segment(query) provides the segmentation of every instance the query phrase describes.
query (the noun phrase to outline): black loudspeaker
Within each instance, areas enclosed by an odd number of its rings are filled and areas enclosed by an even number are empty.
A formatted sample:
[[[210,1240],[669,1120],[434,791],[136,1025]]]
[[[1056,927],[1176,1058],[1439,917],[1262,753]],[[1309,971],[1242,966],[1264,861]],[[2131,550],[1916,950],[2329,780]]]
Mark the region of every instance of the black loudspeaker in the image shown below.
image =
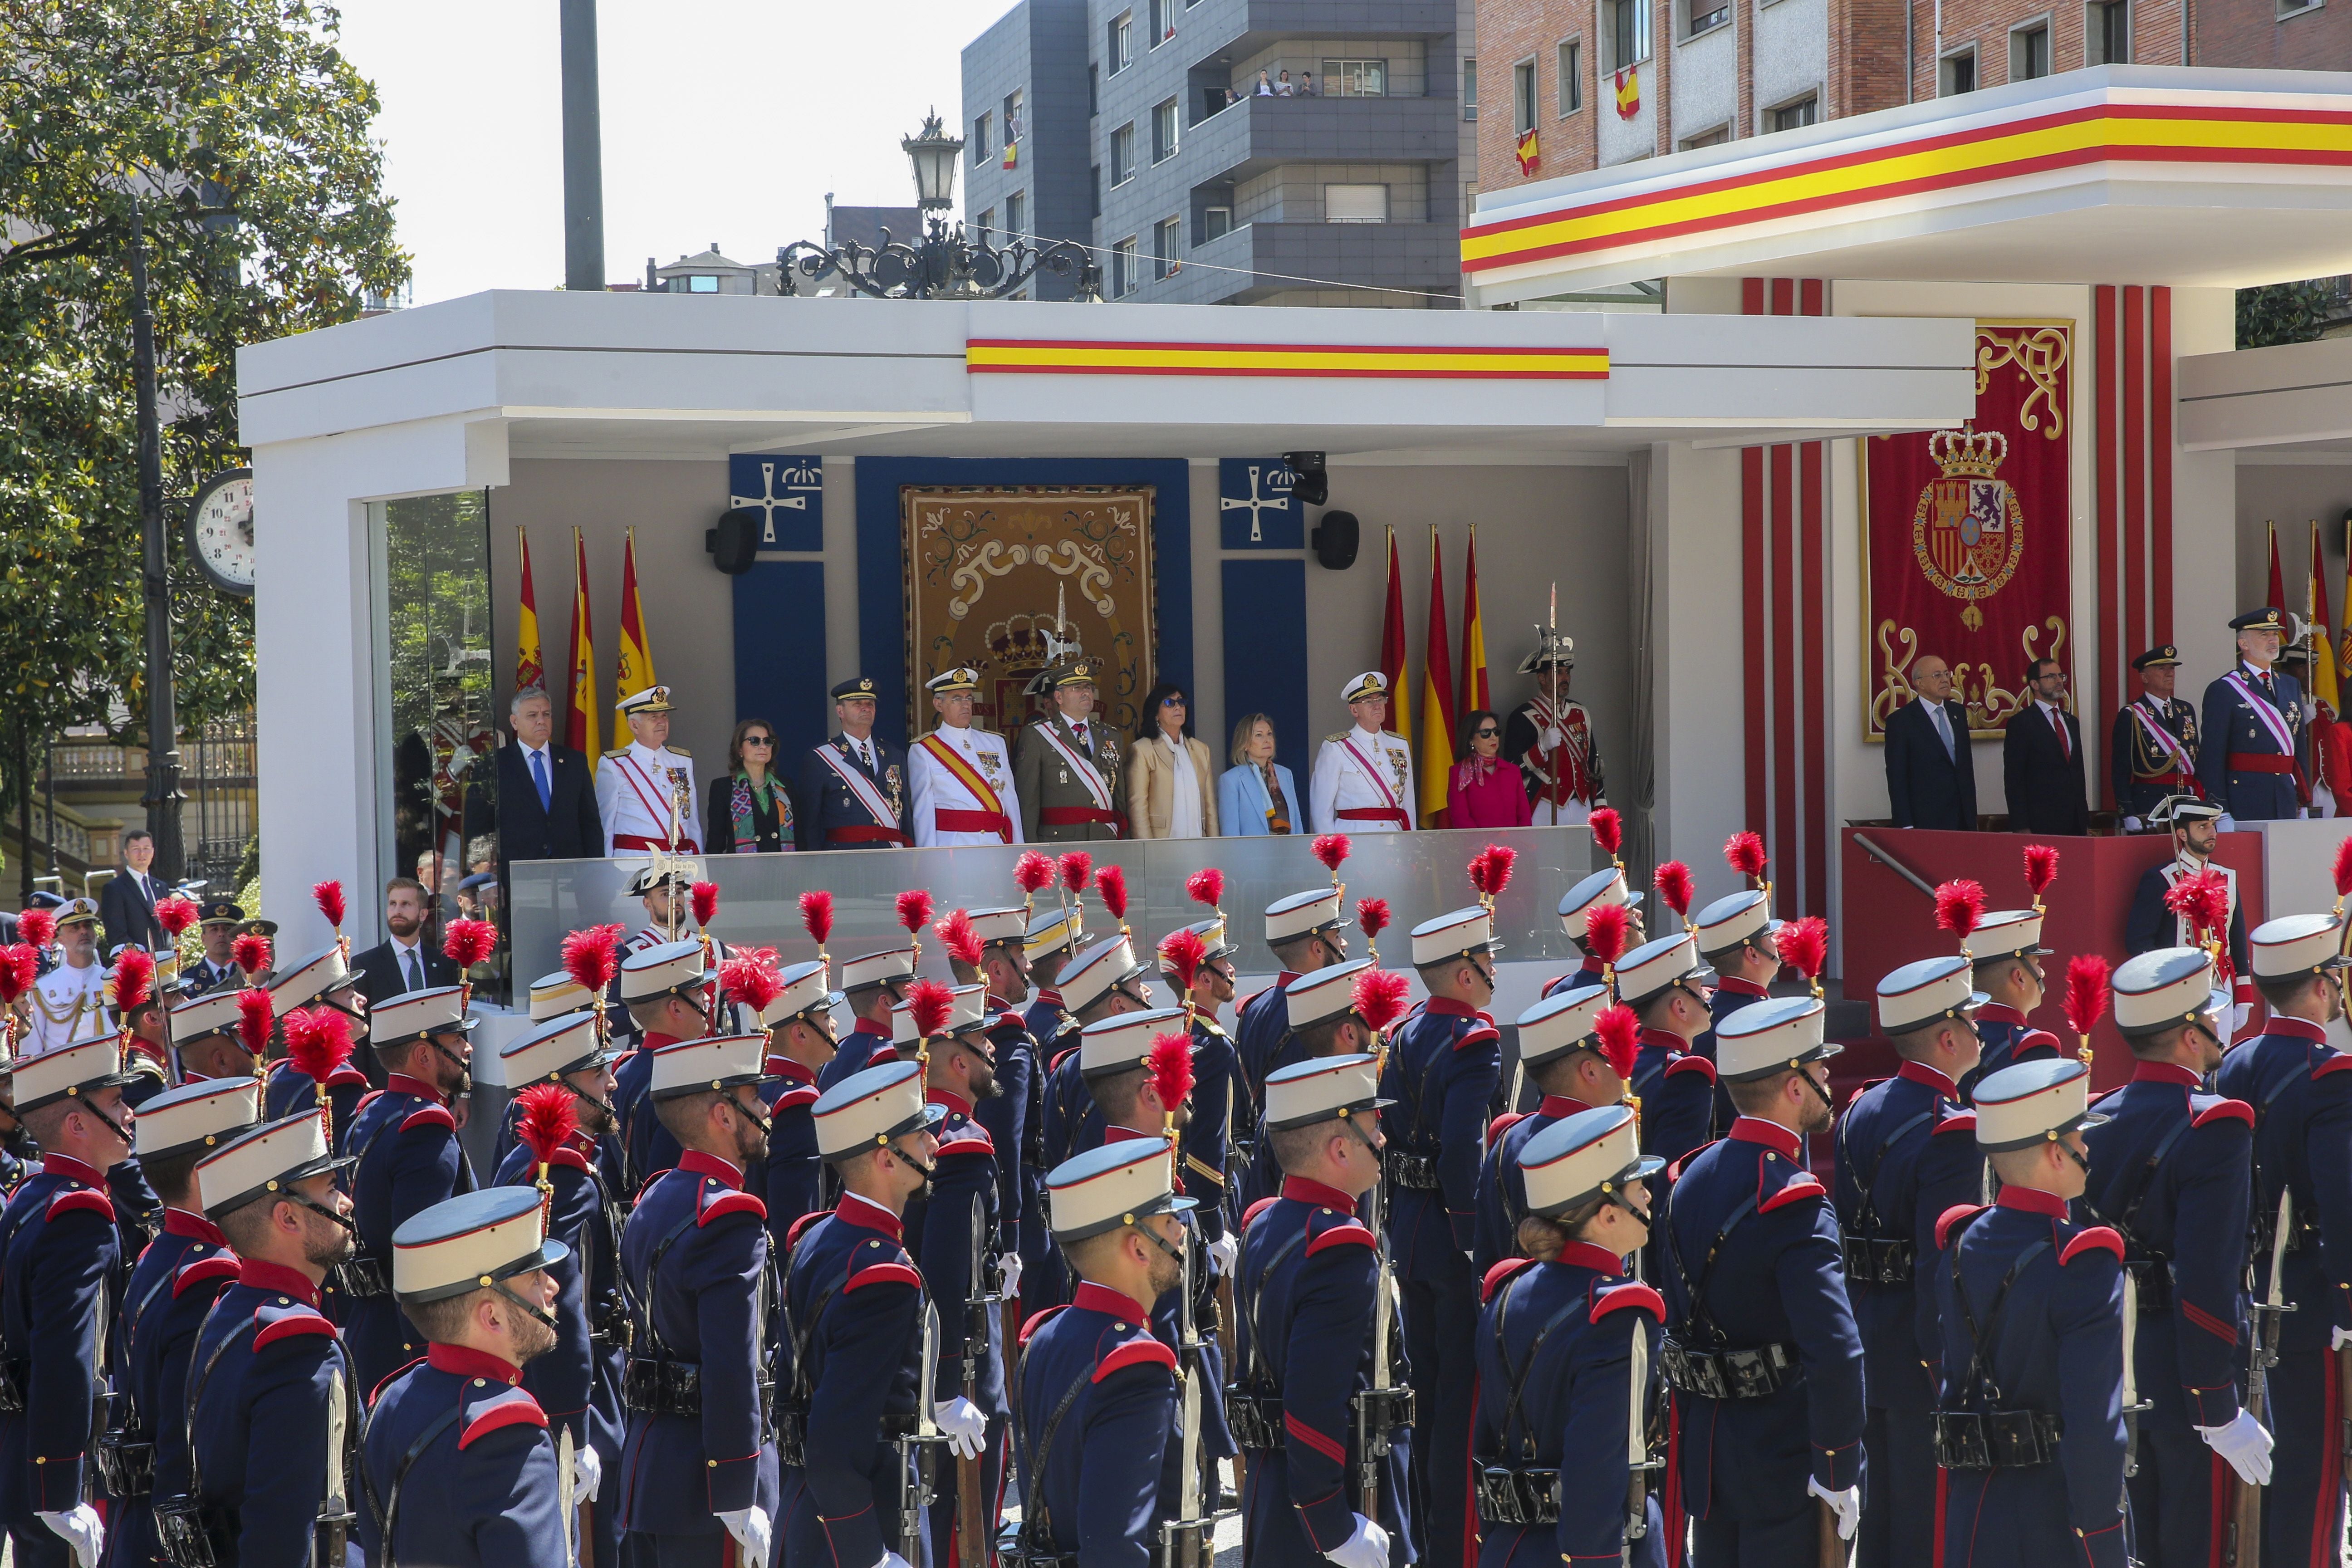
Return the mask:
[[[729,576],[749,572],[754,562],[761,532],[761,517],[758,509],[745,508],[728,510],[706,534],[706,548],[713,556],[716,568]]]
[[[1305,505],[1322,506],[1328,500],[1328,482],[1325,453],[1318,451],[1300,451],[1285,454],[1285,461],[1295,475],[1292,496]]]
[[[1328,510],[1324,513],[1309,537],[1319,563],[1327,569],[1346,570],[1355,563],[1359,552],[1360,527],[1356,514],[1344,510]]]

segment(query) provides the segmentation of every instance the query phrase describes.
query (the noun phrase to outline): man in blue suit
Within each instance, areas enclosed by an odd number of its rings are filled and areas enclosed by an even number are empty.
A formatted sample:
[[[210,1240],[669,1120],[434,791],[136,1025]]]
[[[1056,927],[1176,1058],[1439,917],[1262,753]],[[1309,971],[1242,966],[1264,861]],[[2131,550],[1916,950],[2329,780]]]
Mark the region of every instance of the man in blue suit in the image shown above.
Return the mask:
[[[509,706],[516,743],[499,750],[496,823],[502,882],[508,861],[597,857],[604,853],[604,838],[589,763],[581,753],[554,741],[551,701],[543,689],[530,686],[516,693]]]
[[[1912,664],[1911,681],[1918,699],[1890,713],[1885,724],[1885,763],[1893,821],[1897,826],[1972,831],[1977,826],[1977,804],[1968,708],[1954,698],[1954,681],[1946,661],[1931,654],[1923,654]]]
[[[2210,684],[2204,695],[2199,773],[2207,798],[2221,808],[2221,831],[2231,831],[2237,819],[2251,821],[2290,819],[2305,815],[2310,790],[2297,761],[2304,721],[2301,686],[2295,679],[2273,669],[2286,635],[2285,615],[2273,605],[2242,614],[2230,623],[2236,635],[2239,661],[2235,668]]]
[[[795,820],[798,847],[803,850],[910,845],[906,820],[908,789],[905,749],[873,734],[877,705],[872,678],[860,676],[835,686],[831,691],[839,730],[803,757],[795,783]]]

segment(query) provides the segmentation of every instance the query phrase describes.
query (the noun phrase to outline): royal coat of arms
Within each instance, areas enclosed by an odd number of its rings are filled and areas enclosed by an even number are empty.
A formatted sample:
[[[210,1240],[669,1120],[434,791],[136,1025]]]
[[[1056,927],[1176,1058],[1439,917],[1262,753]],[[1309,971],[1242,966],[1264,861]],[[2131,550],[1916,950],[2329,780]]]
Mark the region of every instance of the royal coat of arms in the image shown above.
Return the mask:
[[[1989,597],[2007,584],[2016,571],[2024,549],[2024,517],[2018,495],[1997,472],[2009,453],[2007,438],[1998,431],[1976,432],[1971,424],[1958,431],[1938,431],[1928,438],[1928,448],[1942,475],[1922,489],[1913,521],[1913,548],[1921,571],[1939,592],[1965,602],[1959,619],[1971,631],[1982,626],[1983,616],[1975,601]]]

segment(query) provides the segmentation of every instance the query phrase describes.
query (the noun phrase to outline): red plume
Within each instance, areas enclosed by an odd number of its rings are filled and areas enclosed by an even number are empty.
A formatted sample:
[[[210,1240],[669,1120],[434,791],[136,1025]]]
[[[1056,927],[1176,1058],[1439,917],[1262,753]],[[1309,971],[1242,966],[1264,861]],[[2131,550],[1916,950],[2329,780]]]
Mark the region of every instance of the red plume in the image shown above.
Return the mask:
[[[1055,868],[1052,858],[1034,850],[1024,852],[1017,860],[1014,871],[1014,880],[1025,896],[1033,896],[1054,880]]]
[[[1200,933],[1189,928],[1181,928],[1163,940],[1159,950],[1161,960],[1177,980],[1181,990],[1189,993],[1207,955],[1206,944]]]
[[[910,934],[919,933],[923,926],[929,922],[933,910],[933,898],[926,889],[908,889],[898,894],[895,902],[897,915],[901,924]]]
[[[544,1166],[571,1138],[578,1126],[575,1097],[568,1086],[557,1083],[540,1083],[525,1089],[516,1099],[520,1110],[515,1129],[517,1140],[530,1150],[534,1162]]]
[[[909,989],[907,1000],[913,1025],[919,1036],[928,1038],[943,1033],[952,1010],[953,994],[950,987],[936,981],[917,981]]]
[[[1828,951],[1829,935],[1826,921],[1820,917],[1806,917],[1785,923],[1778,932],[1777,950],[1781,961],[1796,970],[1809,982],[1817,980],[1825,966]]]
[[[1087,851],[1073,851],[1062,855],[1058,859],[1057,868],[1062,886],[1066,892],[1074,896],[1082,894],[1093,874],[1093,856]]]
[[[347,1061],[353,1048],[347,1016],[334,1007],[323,1005],[293,1011],[286,1019],[287,1057],[295,1068],[324,1085]]]
[[[1352,847],[1349,837],[1342,834],[1325,834],[1315,837],[1311,846],[1314,858],[1336,877],[1339,867],[1349,856]]]
[[[834,916],[834,900],[830,890],[815,889],[801,893],[799,906],[804,927],[821,950],[824,947],[832,930]]]
[[[751,1008],[755,1014],[763,1013],[783,989],[782,980],[774,966],[776,955],[773,948],[738,949],[719,965],[719,984],[729,998]]]
[[[1351,1008],[1374,1034],[1387,1028],[1405,1013],[1410,983],[1405,974],[1374,968],[1360,971],[1351,986]]]
[[[689,892],[692,917],[698,930],[706,929],[717,912],[719,900],[719,888],[714,881],[697,881],[691,885]]]
[[[2352,837],[2339,842],[2333,865],[2333,881],[2339,897],[2352,895]]]
[[[1392,912],[1389,902],[1385,898],[1360,899],[1356,908],[1356,918],[1368,942],[1376,941],[1378,935],[1392,922]]]
[[[958,908],[933,927],[951,959],[969,967],[977,969],[982,961],[983,944],[967,911]]]
[[[181,934],[196,923],[200,916],[198,906],[192,900],[174,894],[157,900],[156,914],[158,922],[175,942]]]
[[[337,879],[326,879],[314,884],[311,890],[314,901],[331,927],[340,930],[345,919],[346,906],[342,884]]]
[[[117,1011],[124,1016],[152,1000],[155,963],[152,954],[134,945],[125,949],[116,962],[113,976]]]
[[[1727,862],[1733,869],[1751,879],[1762,879],[1768,863],[1765,846],[1760,836],[1752,830],[1742,830],[1734,834],[1727,840],[1724,852]]]
[[[2105,1010],[2109,998],[2110,966],[2105,959],[2095,954],[2078,954],[2068,961],[2064,1013],[2070,1028],[2079,1036],[2088,1036]]]
[[[274,1024],[272,998],[267,989],[250,988],[239,992],[237,998],[238,1017],[237,1031],[241,1042],[248,1052],[257,1057],[266,1054]]]
[[[1613,1071],[1622,1079],[1632,1079],[1638,1053],[1639,1017],[1633,1009],[1621,1004],[1612,1004],[1602,1009],[1596,1019],[1595,1031],[1601,1041],[1601,1052]]]
[[[1497,898],[1506,889],[1511,878],[1517,852],[1515,848],[1490,843],[1472,858],[1468,867],[1468,874],[1475,889],[1488,901]]]
[[[1213,910],[1220,906],[1225,885],[1225,877],[1222,869],[1213,868],[1205,868],[1192,874],[1186,880],[1185,887],[1188,897],[1192,900]]]
[[[1951,932],[1964,942],[1979,923],[1985,909],[1986,894],[1979,882],[1957,878],[1940,884],[1935,890],[1936,917],[1938,927]]]
[[[1154,1089],[1163,1107],[1171,1111],[1188,1099],[1194,1084],[1191,1037],[1183,1033],[1162,1033],[1155,1036],[1144,1061]]]
[[[1654,874],[1654,884],[1664,900],[1678,917],[1686,917],[1694,896],[1693,876],[1687,865],[1678,860],[1671,860],[1658,865]]]
[[[1622,847],[1622,818],[1614,808],[1601,807],[1591,812],[1589,822],[1595,843],[1607,854],[1615,857]]]
[[[2199,940],[2224,930],[2228,922],[2229,895],[2227,880],[2220,871],[2210,868],[2191,876],[2180,878],[2165,895],[2166,905],[2174,912],[2189,921]]]
[[[47,909],[28,909],[21,913],[18,919],[18,927],[21,938],[37,949],[47,947],[54,941],[57,923],[54,912]]]
[[[37,949],[26,943],[16,943],[0,947],[0,1005],[13,1005],[33,985],[37,976],[39,955]]]
[[[495,951],[497,936],[495,929],[487,921],[458,919],[450,921],[445,932],[444,952],[462,973],[487,961]]]
[[[1613,903],[1595,905],[1588,913],[1584,941],[1588,953],[1605,965],[1612,965],[1624,951],[1630,935],[1632,916],[1626,906]]]
[[[596,997],[604,994],[618,973],[618,944],[625,931],[624,926],[616,923],[588,927],[567,934],[561,943],[561,963],[572,979]]]
[[[1124,869],[1117,865],[1106,865],[1095,873],[1095,885],[1113,920],[1124,922],[1129,902],[1129,891]]]
[[[2022,850],[2025,880],[2031,894],[2037,900],[2054,880],[2057,872],[2060,852],[2056,847],[2040,844],[2029,844]]]
[[[271,944],[268,938],[257,932],[247,932],[236,936],[232,942],[231,951],[233,963],[249,977],[268,969],[272,961]]]

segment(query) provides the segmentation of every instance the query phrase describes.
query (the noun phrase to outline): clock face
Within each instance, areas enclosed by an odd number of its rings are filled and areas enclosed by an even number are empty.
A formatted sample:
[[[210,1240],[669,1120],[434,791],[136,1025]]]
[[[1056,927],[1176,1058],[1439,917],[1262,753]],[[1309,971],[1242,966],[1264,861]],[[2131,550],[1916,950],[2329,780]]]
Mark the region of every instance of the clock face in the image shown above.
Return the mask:
[[[253,474],[248,468],[221,473],[206,482],[191,504],[186,527],[187,542],[197,563],[216,587],[232,594],[251,594],[256,581],[256,551]]]

